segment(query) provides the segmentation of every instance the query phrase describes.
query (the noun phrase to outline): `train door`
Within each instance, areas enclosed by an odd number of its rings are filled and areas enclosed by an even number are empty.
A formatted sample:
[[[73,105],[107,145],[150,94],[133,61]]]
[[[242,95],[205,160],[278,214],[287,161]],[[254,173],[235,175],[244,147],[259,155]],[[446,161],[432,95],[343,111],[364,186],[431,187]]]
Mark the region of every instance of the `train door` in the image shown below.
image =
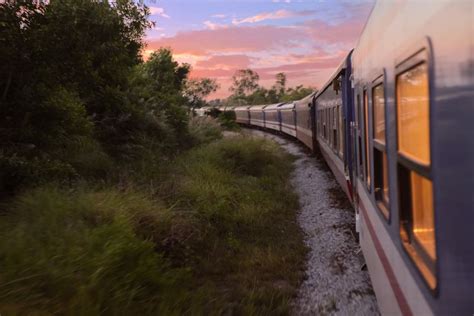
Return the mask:
[[[358,93],[355,99],[355,105],[352,110],[352,114],[353,120],[351,123],[351,133],[352,155],[352,175],[353,199],[354,207],[356,215],[356,231],[360,233],[359,218],[359,210],[358,206],[359,202],[358,187],[358,181],[360,169],[360,149],[360,138],[361,118],[360,113],[361,107],[360,100],[360,96]]]

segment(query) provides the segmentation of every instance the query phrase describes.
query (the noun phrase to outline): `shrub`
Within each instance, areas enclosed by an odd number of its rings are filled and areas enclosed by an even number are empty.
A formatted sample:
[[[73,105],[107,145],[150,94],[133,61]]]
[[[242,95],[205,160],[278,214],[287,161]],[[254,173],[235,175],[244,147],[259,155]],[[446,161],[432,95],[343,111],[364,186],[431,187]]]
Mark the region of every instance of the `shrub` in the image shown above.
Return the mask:
[[[218,139],[222,137],[221,129],[219,125],[216,120],[209,117],[193,117],[190,121],[189,126],[189,130],[190,134],[194,141],[194,144],[206,144]]]
[[[223,127],[230,130],[234,130],[239,128],[239,126],[236,122],[235,112],[233,111],[223,111],[218,117],[220,123],[222,127]]]

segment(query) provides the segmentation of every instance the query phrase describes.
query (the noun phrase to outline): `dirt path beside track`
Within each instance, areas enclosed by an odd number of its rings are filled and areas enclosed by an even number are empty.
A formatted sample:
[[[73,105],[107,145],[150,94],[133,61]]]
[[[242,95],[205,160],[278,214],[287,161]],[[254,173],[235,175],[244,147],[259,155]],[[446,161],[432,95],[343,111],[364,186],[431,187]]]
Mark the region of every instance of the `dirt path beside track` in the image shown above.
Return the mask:
[[[244,131],[255,136],[269,138],[277,142],[286,150],[296,157],[294,164],[295,169],[291,181],[299,197],[301,209],[298,215],[298,222],[305,234],[305,241],[309,250],[306,269],[306,276],[299,290],[294,302],[294,315],[378,315],[379,312],[368,272],[364,267],[364,259],[356,238],[353,209],[328,168],[323,161],[308,154],[303,147],[295,142],[276,135],[255,130]]]

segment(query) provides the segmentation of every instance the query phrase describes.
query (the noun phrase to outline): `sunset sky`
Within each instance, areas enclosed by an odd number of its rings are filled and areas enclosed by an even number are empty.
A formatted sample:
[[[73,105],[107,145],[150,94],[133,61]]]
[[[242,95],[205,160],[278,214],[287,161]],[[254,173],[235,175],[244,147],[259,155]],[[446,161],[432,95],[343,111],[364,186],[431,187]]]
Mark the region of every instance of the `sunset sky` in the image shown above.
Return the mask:
[[[190,63],[192,67],[191,77],[208,77],[217,79],[222,88],[211,97],[219,98],[228,97],[231,77],[237,69],[250,68],[258,72],[261,85],[269,87],[273,84],[275,75],[279,72],[287,73],[289,87],[303,84],[307,86],[320,87],[350,49],[354,47],[372,7],[374,0],[171,0],[146,0],[146,5],[150,7],[152,13],[150,20],[157,22],[155,28],[147,33],[147,45],[145,55],[161,47],[171,47],[177,61]]]

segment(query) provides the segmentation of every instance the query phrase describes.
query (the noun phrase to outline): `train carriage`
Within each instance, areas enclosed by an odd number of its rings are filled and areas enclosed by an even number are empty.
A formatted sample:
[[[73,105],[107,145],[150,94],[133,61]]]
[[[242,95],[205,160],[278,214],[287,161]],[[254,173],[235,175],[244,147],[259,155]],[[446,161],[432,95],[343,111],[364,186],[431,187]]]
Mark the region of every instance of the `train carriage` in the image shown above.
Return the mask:
[[[382,314],[427,315],[468,315],[474,312],[473,286],[474,282],[474,247],[472,242],[474,217],[472,191],[474,184],[474,147],[472,123],[474,118],[474,78],[473,73],[474,5],[473,1],[433,1],[428,4],[422,1],[379,1],[375,6],[353,55],[353,72],[355,128],[351,141],[357,149],[357,159],[353,161],[355,206],[359,213],[360,239]]]
[[[250,118],[250,124],[254,126],[258,126],[263,128],[265,123],[264,112],[264,108],[268,105],[254,105],[256,106],[252,106],[249,108]]]
[[[296,137],[296,121],[295,104],[292,102],[281,105],[278,109],[278,111],[281,122],[280,129],[281,132],[291,136]]]
[[[319,150],[328,163],[328,165],[339,183],[347,195],[349,199],[352,199],[352,191],[350,175],[353,156],[351,143],[346,141],[350,135],[350,123],[352,119],[352,91],[350,79],[351,75],[351,57],[352,51],[345,58],[328,81],[316,95],[314,99],[314,104],[313,119],[316,123],[315,139],[317,140]]]
[[[272,104],[265,107],[264,112],[265,121],[264,123],[264,127],[270,129],[278,131],[281,129],[280,124],[281,124],[278,109],[280,106],[284,104],[285,103],[275,103],[277,104]]]
[[[240,107],[236,107],[232,110],[235,112],[236,120],[236,122],[241,124],[248,125],[250,124],[250,115],[249,110],[250,106],[238,106]]]
[[[309,148],[313,151],[313,127],[311,118],[313,99],[316,93],[313,93],[306,97],[301,100],[295,101],[296,123],[296,138],[299,140]]]

